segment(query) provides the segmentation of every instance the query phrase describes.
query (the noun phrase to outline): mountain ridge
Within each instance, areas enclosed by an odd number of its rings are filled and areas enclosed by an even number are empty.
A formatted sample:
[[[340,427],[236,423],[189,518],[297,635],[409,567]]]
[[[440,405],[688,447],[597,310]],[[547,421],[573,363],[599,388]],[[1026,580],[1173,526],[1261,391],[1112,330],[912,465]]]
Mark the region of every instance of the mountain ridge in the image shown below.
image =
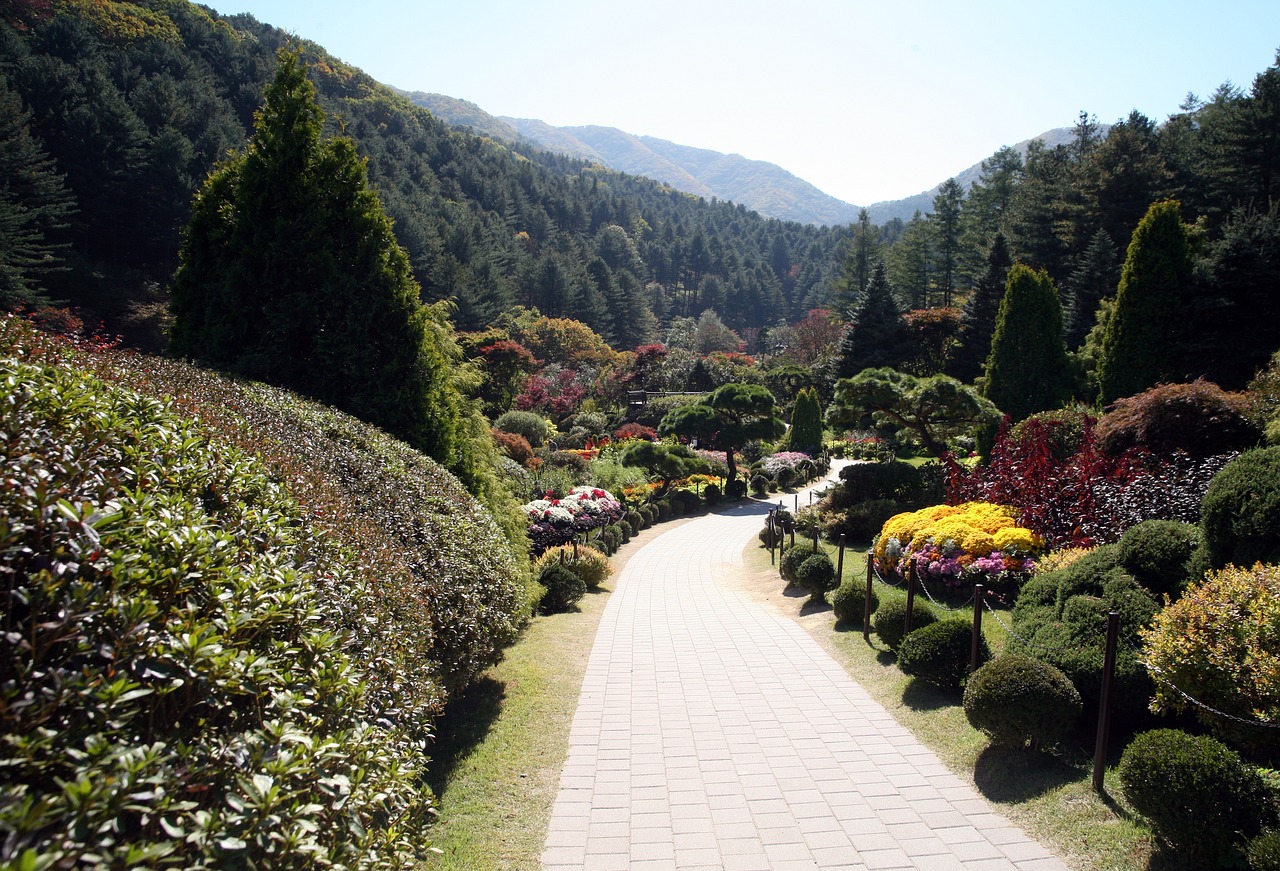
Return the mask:
[[[597,163],[620,172],[648,177],[691,195],[739,203],[767,217],[827,226],[853,223],[864,207],[873,223],[883,224],[896,219],[908,222],[915,213],[929,214],[942,181],[925,191],[899,199],[880,201],[864,206],[851,204],[832,196],[776,164],[673,142],[598,125],[556,127],[540,120],[490,115],[475,103],[441,94],[401,91],[411,101],[428,109],[445,123],[504,141],[526,141],[549,151]],[[1073,128],[1055,128],[1011,146],[1025,154],[1031,142],[1040,141],[1050,148],[1071,138]],[[965,191],[981,176],[980,161],[953,175]]]

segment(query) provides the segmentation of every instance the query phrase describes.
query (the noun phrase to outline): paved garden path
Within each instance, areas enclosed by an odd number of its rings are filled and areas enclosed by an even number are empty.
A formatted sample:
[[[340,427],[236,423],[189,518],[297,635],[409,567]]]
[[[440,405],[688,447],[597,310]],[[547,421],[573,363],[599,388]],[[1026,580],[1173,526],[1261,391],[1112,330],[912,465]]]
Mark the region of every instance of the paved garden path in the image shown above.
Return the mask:
[[[737,591],[723,580],[743,567],[743,550],[759,531],[767,506],[753,503],[692,521],[659,536],[631,556],[617,580],[600,624],[583,685],[542,861],[545,871],[632,869],[723,869],[727,871],[791,871],[795,869],[1066,869],[1050,852],[998,815],[972,786],[953,774],[879,705],[795,622]]]

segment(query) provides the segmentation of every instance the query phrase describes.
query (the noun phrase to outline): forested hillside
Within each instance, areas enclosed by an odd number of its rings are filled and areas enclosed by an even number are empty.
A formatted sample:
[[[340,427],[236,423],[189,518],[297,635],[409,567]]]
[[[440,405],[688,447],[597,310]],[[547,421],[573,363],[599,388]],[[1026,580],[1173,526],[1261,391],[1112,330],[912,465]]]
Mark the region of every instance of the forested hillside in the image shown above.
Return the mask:
[[[514,304],[532,306],[549,315],[573,314],[623,349],[657,337],[662,320],[713,309],[740,330],[797,318],[819,301],[837,264],[838,231],[764,219],[732,203],[707,203],[648,180],[602,170],[597,166],[452,131],[429,114],[311,43],[300,45],[331,128],[354,139],[427,300],[454,299],[458,328],[478,329]],[[190,3],[59,3],[20,0],[7,5],[0,31],[0,99],[6,107],[2,146],[17,179],[2,199],[6,239],[0,301],[5,307],[54,301],[78,305],[141,344],[159,347],[167,291],[193,194],[217,161],[243,146],[281,47],[291,40],[285,33],[248,16],[225,17]]]

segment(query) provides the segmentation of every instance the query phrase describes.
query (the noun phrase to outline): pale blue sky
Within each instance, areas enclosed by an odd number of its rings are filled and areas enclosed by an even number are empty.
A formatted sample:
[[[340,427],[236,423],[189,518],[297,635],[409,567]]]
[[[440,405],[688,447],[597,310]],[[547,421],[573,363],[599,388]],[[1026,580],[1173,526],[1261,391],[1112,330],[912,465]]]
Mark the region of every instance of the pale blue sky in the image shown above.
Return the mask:
[[[1055,127],[1071,126],[1082,109],[1107,124],[1137,109],[1161,123],[1191,91],[1206,97],[1227,80],[1247,90],[1255,75],[1274,63],[1280,43],[1280,2],[1265,0],[1130,2],[1123,0],[972,0],[964,3],[935,0],[682,0],[618,4],[602,0],[363,0],[214,0],[209,5],[225,14],[244,12],[317,43],[386,84],[470,100],[491,114],[540,119],[555,125],[601,125],[778,164],[835,197],[860,205],[920,193],[998,150]]]

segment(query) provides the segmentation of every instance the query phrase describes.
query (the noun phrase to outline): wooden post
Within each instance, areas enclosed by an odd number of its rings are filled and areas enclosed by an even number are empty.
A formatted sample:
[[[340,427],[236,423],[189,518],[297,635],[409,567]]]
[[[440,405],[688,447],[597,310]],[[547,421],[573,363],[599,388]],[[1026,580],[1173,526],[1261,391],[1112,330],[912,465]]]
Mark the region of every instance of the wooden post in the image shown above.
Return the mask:
[[[816,554],[818,550],[819,536],[819,531],[817,523],[815,521],[813,532],[813,543],[812,552]]]
[[[906,611],[903,630],[903,638],[912,631],[913,611],[915,592],[915,574],[912,560],[908,558],[906,575],[907,581],[907,600]]]
[[[969,672],[973,673],[979,666],[979,659],[982,635],[982,613],[984,593],[984,588],[982,584],[975,584],[974,595],[974,608],[973,631]]]
[[[771,509],[768,516],[767,521],[768,538],[770,551],[771,565],[775,564],[775,548],[778,542],[777,533],[775,526],[775,512]]]
[[[864,640],[869,642],[870,625],[870,621],[872,609],[872,600],[874,569],[874,552],[869,550],[867,554],[866,585],[864,604],[863,627]]]
[[[840,534],[838,538],[838,556],[836,572],[837,578],[837,586],[841,585],[843,580],[843,567],[845,544],[845,534]]]
[[[794,509],[798,514],[798,492],[794,496]]]
[[[1105,650],[1097,736],[1095,748],[1092,782],[1093,788],[1100,793],[1104,791],[1104,777],[1110,721],[1110,700],[1114,679],[1115,664],[1119,624],[1119,614],[1111,611],[1108,615],[1106,645]]]

